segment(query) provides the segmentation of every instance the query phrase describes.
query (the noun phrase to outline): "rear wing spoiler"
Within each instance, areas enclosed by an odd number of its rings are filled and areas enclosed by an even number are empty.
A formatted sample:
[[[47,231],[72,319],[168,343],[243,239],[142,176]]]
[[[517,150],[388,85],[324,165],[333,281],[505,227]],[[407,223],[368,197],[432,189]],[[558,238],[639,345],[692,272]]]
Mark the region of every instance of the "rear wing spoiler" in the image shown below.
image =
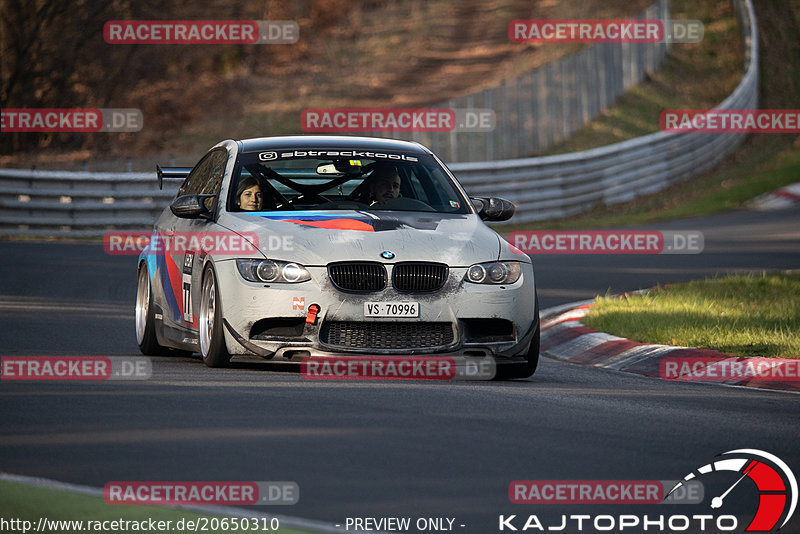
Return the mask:
[[[159,189],[163,189],[163,180],[184,180],[188,176],[192,169],[192,167],[162,167],[157,164],[157,177]]]

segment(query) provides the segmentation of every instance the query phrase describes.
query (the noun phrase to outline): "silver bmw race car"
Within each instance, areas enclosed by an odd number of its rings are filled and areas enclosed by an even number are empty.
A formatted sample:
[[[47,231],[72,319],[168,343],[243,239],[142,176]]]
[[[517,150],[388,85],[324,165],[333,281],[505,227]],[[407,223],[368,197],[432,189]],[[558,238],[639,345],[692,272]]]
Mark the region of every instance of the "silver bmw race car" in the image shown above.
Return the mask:
[[[159,168],[159,178],[183,178],[178,194],[156,222],[148,245],[139,256],[136,307],[136,336],[142,354],[163,354],[173,350],[199,352],[210,367],[226,366],[236,356],[258,356],[276,361],[297,362],[309,357],[383,356],[457,356],[492,360],[498,378],[528,377],[534,373],[539,359],[539,319],[532,261],[482,222],[506,220],[513,215],[514,205],[500,198],[469,198],[452,173],[433,153],[418,143],[376,138],[336,136],[289,136],[220,142],[192,168]]]

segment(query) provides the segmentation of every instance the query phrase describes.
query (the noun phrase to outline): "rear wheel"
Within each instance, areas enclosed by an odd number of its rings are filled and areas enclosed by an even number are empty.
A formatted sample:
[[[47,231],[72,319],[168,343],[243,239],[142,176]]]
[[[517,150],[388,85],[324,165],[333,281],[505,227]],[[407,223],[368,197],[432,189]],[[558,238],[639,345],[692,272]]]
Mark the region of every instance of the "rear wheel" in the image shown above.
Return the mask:
[[[228,352],[224,336],[221,303],[218,297],[216,277],[213,268],[208,267],[204,273],[202,286],[199,325],[199,333],[201,354],[206,365],[210,367],[224,367],[229,364],[231,356]]]
[[[135,310],[135,320],[137,343],[142,354],[153,356],[164,355],[168,353],[168,349],[160,345],[157,340],[155,333],[155,325],[154,310],[151,295],[151,288],[148,270],[143,263],[138,270],[137,292]]]

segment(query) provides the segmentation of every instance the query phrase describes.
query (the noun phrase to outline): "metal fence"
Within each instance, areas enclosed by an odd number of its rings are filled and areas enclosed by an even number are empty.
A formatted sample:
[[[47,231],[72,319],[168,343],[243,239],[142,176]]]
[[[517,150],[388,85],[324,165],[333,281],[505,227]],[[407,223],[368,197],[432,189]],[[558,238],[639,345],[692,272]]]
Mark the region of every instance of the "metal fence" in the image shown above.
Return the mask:
[[[551,156],[475,163],[459,163],[449,165],[470,194],[504,196],[519,206],[512,223],[531,222],[572,215],[603,204],[607,205],[627,201],[637,196],[658,191],[670,185],[698,175],[710,169],[735,150],[746,139],[747,133],[678,133],[659,132],[591,150]],[[745,50],[745,74],[734,92],[714,109],[752,109],[758,107],[758,29],[751,0],[734,0],[734,6],[741,25]]]
[[[736,149],[746,135],[741,133],[672,133],[660,132],[592,150],[552,156],[494,161],[457,163],[449,165],[472,196],[489,195],[507,197],[518,205],[517,213],[510,223],[528,222],[571,215],[601,204],[613,204],[655,191],[708,170]],[[101,235],[108,229],[141,229],[149,227],[174,194],[175,184],[162,191],[158,190],[154,173],[96,173],[0,169],[0,234],[55,235],[71,236]],[[738,87],[717,109],[756,109],[758,100],[758,41],[757,28],[751,0],[735,0],[734,4],[741,24],[745,45],[745,73]]]
[[[28,170],[20,169],[0,169],[0,234],[47,235],[79,236],[86,235],[101,235],[108,229],[140,229],[151,227],[157,217],[175,194],[177,187],[176,183],[165,184],[165,190],[158,190],[155,173],[102,173]]]
[[[392,137],[420,142],[431,149],[446,162],[488,161],[529,156],[540,153],[571,136],[604,111],[613,107],[619,96],[657,70],[666,56],[668,46],[665,41],[656,43],[597,43],[510,80],[504,80],[499,86],[446,101],[431,107],[454,109],[489,109],[495,111],[496,125],[492,131],[414,132],[391,132]],[[661,20],[666,29],[669,18],[669,0],[658,0],[632,19]]]

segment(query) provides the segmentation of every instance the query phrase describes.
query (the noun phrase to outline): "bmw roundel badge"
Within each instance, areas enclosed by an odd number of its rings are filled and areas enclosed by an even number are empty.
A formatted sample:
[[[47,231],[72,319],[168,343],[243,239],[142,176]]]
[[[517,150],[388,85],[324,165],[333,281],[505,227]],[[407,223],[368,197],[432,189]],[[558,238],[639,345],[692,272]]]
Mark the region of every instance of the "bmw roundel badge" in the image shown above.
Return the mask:
[[[384,251],[379,255],[383,258],[389,260],[394,258],[395,256],[395,254],[389,251]]]

